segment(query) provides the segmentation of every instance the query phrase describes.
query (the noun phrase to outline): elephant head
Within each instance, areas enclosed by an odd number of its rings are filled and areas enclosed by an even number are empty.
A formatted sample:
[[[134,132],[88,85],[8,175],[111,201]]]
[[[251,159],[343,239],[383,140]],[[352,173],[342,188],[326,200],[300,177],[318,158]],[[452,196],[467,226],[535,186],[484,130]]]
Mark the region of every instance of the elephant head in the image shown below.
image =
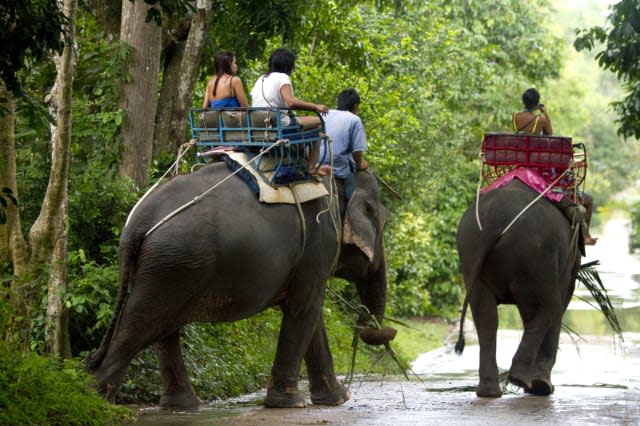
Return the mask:
[[[388,214],[387,210],[380,200],[378,183],[374,175],[367,171],[361,171],[356,174],[356,188],[348,202],[344,204],[344,182],[337,180],[343,219],[343,245],[335,276],[355,283],[362,303],[372,315],[362,315],[359,319],[359,334],[363,341],[370,344],[384,344],[395,337],[396,331],[389,327],[380,328],[385,313],[387,284],[383,233]],[[370,323],[371,316],[375,318],[374,324]]]

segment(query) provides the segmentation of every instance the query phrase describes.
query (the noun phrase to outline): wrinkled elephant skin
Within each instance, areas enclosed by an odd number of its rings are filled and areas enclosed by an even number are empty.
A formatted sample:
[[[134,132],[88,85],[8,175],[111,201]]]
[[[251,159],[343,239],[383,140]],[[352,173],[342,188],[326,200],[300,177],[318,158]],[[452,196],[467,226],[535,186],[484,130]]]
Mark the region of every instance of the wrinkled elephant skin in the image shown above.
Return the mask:
[[[305,407],[306,401],[297,386],[302,360],[306,363],[310,384],[311,401],[315,404],[338,405],[349,399],[349,392],[336,379],[322,314],[325,281],[334,268],[339,248],[340,225],[336,203],[332,203],[333,210],[317,215],[328,207],[328,197],[302,204],[305,227],[295,205],[271,205],[260,203],[244,182],[236,175],[147,235],[148,231],[169,214],[211,188],[231,173],[223,163],[215,163],[188,175],[176,177],[154,191],[136,207],[122,233],[120,245],[120,286],[112,323],[99,349],[87,359],[87,368],[96,378],[100,392],[113,401],[130,362],[140,350],[152,344],[158,356],[163,386],[161,405],[166,408],[187,409],[198,407],[200,403],[190,384],[181,353],[179,336],[181,327],[192,322],[240,320],[254,315],[269,307],[280,305],[282,312],[282,323],[265,402],[267,407]],[[364,279],[356,285],[373,285],[374,281]],[[378,284],[386,286],[386,279]]]
[[[457,244],[461,268],[467,291],[467,296],[477,330],[480,348],[479,384],[476,395],[484,397],[501,397],[501,391],[496,360],[496,337],[498,322],[497,305],[502,304],[515,304],[523,321],[524,333],[509,372],[509,381],[530,393],[547,396],[552,393],[551,371],[555,363],[562,317],[573,293],[580,256],[575,244],[571,244],[573,233],[568,221],[558,208],[544,198],[537,201],[502,235],[501,234],[513,220],[538,194],[517,180],[508,185],[480,197],[478,213],[483,230],[479,230],[474,203],[464,214],[458,227]]]

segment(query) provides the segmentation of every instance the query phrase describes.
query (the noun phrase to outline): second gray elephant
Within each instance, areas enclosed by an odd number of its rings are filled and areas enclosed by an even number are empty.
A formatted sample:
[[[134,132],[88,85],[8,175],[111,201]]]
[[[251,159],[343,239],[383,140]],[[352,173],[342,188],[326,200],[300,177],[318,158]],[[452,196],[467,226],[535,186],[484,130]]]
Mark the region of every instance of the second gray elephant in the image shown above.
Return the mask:
[[[467,294],[461,322],[461,335],[455,351],[461,352],[464,345],[462,330],[467,300],[470,305],[479,340],[480,356],[478,397],[498,397],[502,395],[496,358],[498,317],[497,306],[501,304],[515,304],[520,314],[524,328],[524,333],[510,368],[508,378],[511,383],[523,388],[526,392],[541,395],[550,395],[554,389],[551,380],[551,371],[555,363],[562,318],[574,291],[581,255],[578,245],[580,234],[577,226],[572,229],[566,216],[547,199],[542,198],[531,204],[539,194],[517,180],[479,197],[477,215],[474,204],[464,214],[458,227],[457,244],[462,273],[467,290]]]

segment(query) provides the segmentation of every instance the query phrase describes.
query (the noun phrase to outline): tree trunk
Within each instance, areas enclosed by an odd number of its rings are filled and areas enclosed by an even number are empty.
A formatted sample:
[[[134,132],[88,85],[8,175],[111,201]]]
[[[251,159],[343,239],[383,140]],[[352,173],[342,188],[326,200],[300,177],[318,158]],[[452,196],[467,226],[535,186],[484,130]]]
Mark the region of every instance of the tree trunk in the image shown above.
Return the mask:
[[[128,73],[131,77],[129,82],[125,84],[121,97],[121,106],[125,113],[122,131],[123,145],[122,159],[119,170],[121,176],[130,178],[138,188],[145,188],[148,184],[148,172],[152,159],[153,139],[157,106],[158,79],[161,49],[161,27],[153,22],[145,22],[150,5],[143,1],[123,1],[122,6],[122,15],[120,39],[132,47],[128,65]]]
[[[206,39],[211,7],[211,0],[198,0],[196,13],[192,17],[187,39],[185,43],[179,43],[172,47],[165,64],[162,89],[159,100],[154,155],[167,151],[175,154],[180,146],[190,140],[187,131],[188,121],[188,112],[192,103],[192,97],[196,81],[197,73]]]
[[[62,356],[68,356],[70,352],[69,334],[66,325],[67,314],[63,304],[63,297],[66,291],[67,273],[66,261],[67,253],[67,238],[68,174],[70,160],[73,82],[75,63],[74,53],[75,33],[75,19],[78,5],[76,0],[63,0],[63,12],[69,19],[69,24],[66,30],[66,41],[62,55],[55,57],[57,72],[57,78],[50,94],[47,98],[51,113],[56,122],[52,129],[52,166],[48,188],[40,215],[31,229],[32,255],[31,263],[35,266],[44,261],[52,266],[48,284],[47,331],[47,346],[52,352]]]
[[[5,83],[0,79],[0,99],[5,100],[2,105],[5,109],[4,114],[0,119],[0,187],[6,187],[10,189],[14,197],[19,201],[16,182],[15,118],[15,102],[12,95],[7,89]],[[12,263],[14,276],[22,277],[29,277],[29,248],[22,233],[18,207],[9,202],[5,211],[7,218],[6,225],[0,225],[0,247],[1,261]],[[21,280],[13,280],[8,292],[5,286],[0,286],[0,298],[8,300],[14,309],[14,315],[8,329],[3,331],[2,338],[6,341],[15,343],[17,348],[26,348],[29,338],[30,323],[28,319],[31,306],[26,304],[29,286]]]
[[[15,141],[15,103],[11,94],[5,86],[4,81],[0,80],[0,108],[3,112],[0,116],[0,191],[4,188],[9,188],[12,192],[14,197],[17,196],[16,187]],[[15,224],[17,209],[10,205],[4,210],[7,215],[7,221],[5,225],[0,225],[0,260],[2,263],[11,261],[10,241],[11,230]]]
[[[19,200],[16,181],[15,121],[15,102],[11,93],[7,89],[4,82],[0,80],[0,100],[4,100],[5,113],[0,119],[0,187],[6,187],[10,189],[14,197]],[[28,247],[21,230],[21,223],[18,208],[10,203],[5,210],[7,217],[6,225],[0,227],[0,254],[4,261],[8,261],[13,265],[16,276],[25,272],[28,259]]]
[[[121,25],[121,12],[122,0],[85,0],[84,3],[86,8],[95,16],[96,20],[101,26],[103,28],[110,40],[119,38]]]
[[[69,313],[64,304],[64,295],[67,288],[67,265],[66,261],[67,253],[67,231],[66,226],[56,245],[53,256],[53,262],[48,286],[47,309],[46,344],[48,351],[61,357],[66,358],[71,357],[71,348],[69,330],[68,325]]]

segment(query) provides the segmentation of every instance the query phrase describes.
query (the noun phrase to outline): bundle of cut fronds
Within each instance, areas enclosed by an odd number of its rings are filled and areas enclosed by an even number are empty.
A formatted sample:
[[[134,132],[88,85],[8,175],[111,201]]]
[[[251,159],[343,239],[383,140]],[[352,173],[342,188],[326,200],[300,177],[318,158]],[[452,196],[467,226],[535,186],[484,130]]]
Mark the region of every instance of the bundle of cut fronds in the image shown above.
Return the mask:
[[[390,341],[395,335],[395,329],[387,327],[382,327],[377,319],[364,305],[352,303],[346,299],[339,293],[335,291],[329,286],[325,288],[332,294],[334,298],[348,309],[356,313],[358,318],[364,319],[367,324],[373,329],[380,331],[393,330]],[[385,341],[382,345],[384,346],[384,350],[378,353],[373,362],[372,367],[380,361],[386,356],[390,356],[406,379],[410,380],[408,373],[409,371],[422,382],[421,378],[411,369],[409,363],[405,360],[400,358],[397,353],[393,350],[389,341]],[[363,338],[362,326],[354,324],[354,334],[352,344],[352,355],[348,373],[347,374],[346,381],[350,384],[354,380],[356,355],[359,340]],[[405,327],[410,328],[410,326],[396,319],[385,316],[385,320],[396,323]],[[388,332],[382,334],[390,334]]]
[[[601,311],[610,325],[614,332],[619,338],[622,343],[623,339],[623,333],[612,304],[610,300],[606,289],[603,284],[595,267],[600,264],[598,260],[580,265],[577,275],[577,280],[587,288],[595,301],[595,304],[590,301],[580,298],[588,304]]]

